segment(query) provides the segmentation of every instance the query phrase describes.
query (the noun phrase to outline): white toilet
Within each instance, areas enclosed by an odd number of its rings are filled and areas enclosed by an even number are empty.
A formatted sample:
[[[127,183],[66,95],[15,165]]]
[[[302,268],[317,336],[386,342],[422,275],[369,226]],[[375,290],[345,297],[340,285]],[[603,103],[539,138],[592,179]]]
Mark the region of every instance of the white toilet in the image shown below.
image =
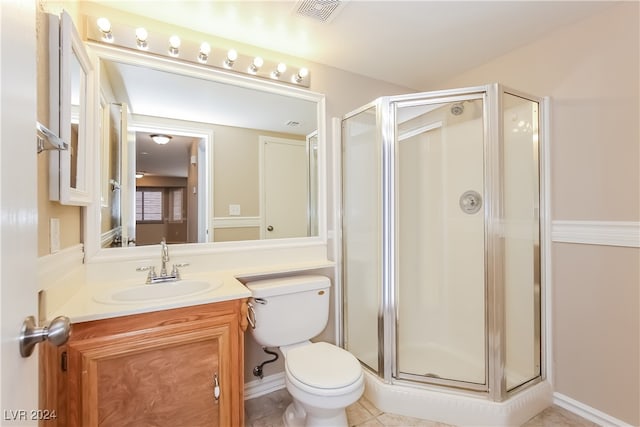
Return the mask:
[[[251,303],[255,314],[255,327],[250,329],[257,343],[266,347],[279,347],[285,359],[285,377],[286,387],[294,400],[283,415],[285,426],[347,426],[346,407],[356,402],[364,392],[364,380],[361,365],[352,354],[334,345],[324,342],[313,343],[308,341],[322,332],[326,326],[329,314],[330,282],[327,277],[307,275],[250,282],[245,283],[252,293]]]

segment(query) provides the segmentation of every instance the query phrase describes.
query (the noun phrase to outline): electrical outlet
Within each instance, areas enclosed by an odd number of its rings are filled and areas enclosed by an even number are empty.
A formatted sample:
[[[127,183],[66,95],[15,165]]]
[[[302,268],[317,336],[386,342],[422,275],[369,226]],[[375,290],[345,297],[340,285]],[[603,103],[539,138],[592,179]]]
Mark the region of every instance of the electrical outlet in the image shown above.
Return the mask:
[[[230,204],[229,207],[229,215],[232,216],[240,216],[241,214],[241,208],[239,204]]]

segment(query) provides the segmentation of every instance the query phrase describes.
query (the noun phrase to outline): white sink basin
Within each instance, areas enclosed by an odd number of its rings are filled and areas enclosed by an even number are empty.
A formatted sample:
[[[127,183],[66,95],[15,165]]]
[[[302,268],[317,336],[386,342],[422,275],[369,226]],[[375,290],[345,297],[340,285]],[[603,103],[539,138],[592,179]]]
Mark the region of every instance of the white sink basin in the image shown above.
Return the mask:
[[[139,285],[130,287],[112,289],[95,296],[94,299],[96,302],[109,304],[131,304],[145,302],[165,301],[175,298],[190,297],[209,292],[223,285],[223,281],[214,279],[205,281],[187,280],[182,280],[174,282],[169,282]]]

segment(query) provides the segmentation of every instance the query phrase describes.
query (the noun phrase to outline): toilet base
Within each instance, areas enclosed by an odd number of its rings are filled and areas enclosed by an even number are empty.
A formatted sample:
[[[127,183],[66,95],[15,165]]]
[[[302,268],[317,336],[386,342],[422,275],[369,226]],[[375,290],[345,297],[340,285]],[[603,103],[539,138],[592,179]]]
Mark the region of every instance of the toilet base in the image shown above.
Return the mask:
[[[285,427],[305,427],[306,413],[302,407],[294,401],[288,405],[283,414],[283,423]]]
[[[327,412],[324,408],[320,414],[307,413],[302,406],[295,399],[286,409],[283,415],[283,422],[286,427],[335,427],[348,426],[348,422],[345,409],[337,409],[334,411]]]
[[[285,411],[283,418],[285,426],[290,427],[349,427],[346,412],[346,407],[356,402],[362,395],[364,391],[364,381],[362,375],[356,382],[349,386],[331,391],[318,389],[310,391],[308,386],[302,384],[290,375],[285,366],[285,381],[286,387],[292,398],[292,402]]]

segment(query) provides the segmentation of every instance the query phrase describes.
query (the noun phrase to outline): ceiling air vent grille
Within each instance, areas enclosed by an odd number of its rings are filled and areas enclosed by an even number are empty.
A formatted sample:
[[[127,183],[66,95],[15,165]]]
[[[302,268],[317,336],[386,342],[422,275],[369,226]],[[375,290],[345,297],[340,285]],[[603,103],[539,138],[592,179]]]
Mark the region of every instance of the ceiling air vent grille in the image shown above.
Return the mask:
[[[301,0],[296,4],[295,13],[298,15],[324,22],[329,22],[336,16],[338,11],[344,6],[345,0]]]

